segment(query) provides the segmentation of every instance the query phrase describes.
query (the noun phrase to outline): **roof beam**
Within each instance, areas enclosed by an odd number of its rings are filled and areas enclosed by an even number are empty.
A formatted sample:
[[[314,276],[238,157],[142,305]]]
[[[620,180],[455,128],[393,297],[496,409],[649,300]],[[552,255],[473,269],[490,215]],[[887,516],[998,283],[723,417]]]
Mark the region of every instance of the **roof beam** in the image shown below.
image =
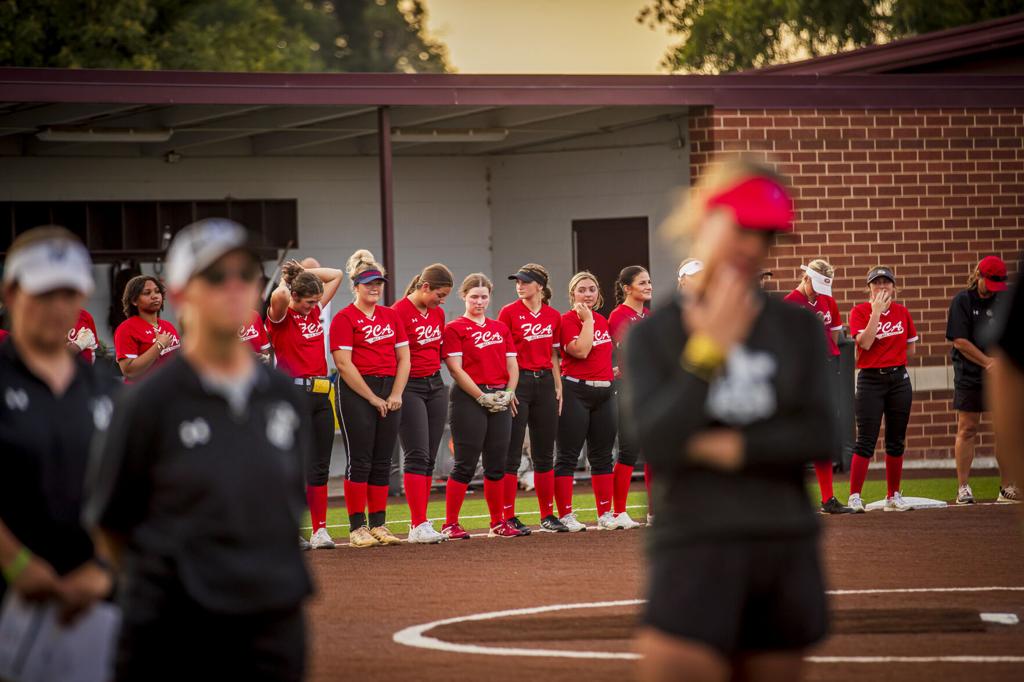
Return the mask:
[[[64,103],[38,106],[11,113],[0,117],[0,136],[20,133],[33,132],[43,127],[58,125],[68,125],[141,108],[145,105],[133,104]]]

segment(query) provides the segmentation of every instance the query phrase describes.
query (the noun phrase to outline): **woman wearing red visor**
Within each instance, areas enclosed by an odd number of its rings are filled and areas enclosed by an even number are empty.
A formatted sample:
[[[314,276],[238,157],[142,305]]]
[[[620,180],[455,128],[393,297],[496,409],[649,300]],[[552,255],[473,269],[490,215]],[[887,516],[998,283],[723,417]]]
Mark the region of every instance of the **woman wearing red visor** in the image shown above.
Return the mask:
[[[818,555],[817,520],[803,484],[806,463],[832,454],[836,424],[825,366],[826,349],[820,323],[813,314],[761,292],[757,281],[776,233],[792,230],[792,202],[781,179],[768,167],[745,159],[716,164],[698,184],[690,201],[667,221],[669,236],[692,239],[692,255],[704,263],[704,278],[634,328],[627,351],[626,378],[641,445],[654,470],[653,491],[659,520],[651,528],[649,594],[638,642],[641,680],[800,679],[803,650],[822,638],[826,629],[826,601]]]

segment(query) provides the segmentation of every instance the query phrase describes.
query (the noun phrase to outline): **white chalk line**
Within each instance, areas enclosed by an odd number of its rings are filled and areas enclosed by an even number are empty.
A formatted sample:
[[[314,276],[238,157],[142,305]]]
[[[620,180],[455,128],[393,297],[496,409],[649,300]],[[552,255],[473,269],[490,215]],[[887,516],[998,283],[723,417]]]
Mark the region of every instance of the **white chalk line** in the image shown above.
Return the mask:
[[[544,657],[608,660],[638,660],[639,654],[627,652],[589,651],[511,647],[494,647],[450,642],[426,635],[430,630],[446,625],[568,610],[631,606],[646,603],[645,599],[625,600],[563,604],[503,610],[453,617],[407,627],[394,633],[392,641],[407,646],[445,652],[503,656]],[[1010,663],[1024,662],[1024,656],[990,655],[962,655],[956,656],[806,656],[805,661],[815,663]],[[986,586],[979,587],[921,588],[896,588],[829,590],[826,594],[838,596],[879,594],[1024,591],[1024,586]]]

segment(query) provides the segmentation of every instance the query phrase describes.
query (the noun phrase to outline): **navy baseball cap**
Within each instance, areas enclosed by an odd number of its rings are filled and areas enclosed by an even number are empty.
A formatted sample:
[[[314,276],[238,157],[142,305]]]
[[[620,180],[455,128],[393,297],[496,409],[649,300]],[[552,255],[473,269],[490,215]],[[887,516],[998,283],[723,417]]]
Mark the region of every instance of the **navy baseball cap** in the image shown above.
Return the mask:
[[[387,279],[381,271],[374,269],[370,269],[358,274],[352,280],[355,285],[366,284],[375,281],[382,281],[386,283]]]
[[[543,287],[547,286],[548,282],[546,278],[541,273],[528,269],[522,269],[512,275],[508,276],[508,280],[517,280],[525,283],[530,282],[534,282]]]
[[[895,284],[896,282],[896,278],[893,272],[888,268],[880,266],[870,270],[865,281],[869,284],[880,277],[885,277]]]

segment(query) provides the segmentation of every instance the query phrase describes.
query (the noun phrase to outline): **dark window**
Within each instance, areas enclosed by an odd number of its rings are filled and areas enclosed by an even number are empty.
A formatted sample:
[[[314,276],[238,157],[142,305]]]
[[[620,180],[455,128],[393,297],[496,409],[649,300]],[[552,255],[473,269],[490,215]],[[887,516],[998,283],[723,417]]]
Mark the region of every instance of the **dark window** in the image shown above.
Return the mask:
[[[599,280],[605,305],[597,312],[607,316],[614,307],[614,283],[621,269],[630,265],[640,265],[649,270],[648,217],[626,217],[616,218],[574,220],[572,224],[575,270],[579,271],[586,270],[592,272]]]

